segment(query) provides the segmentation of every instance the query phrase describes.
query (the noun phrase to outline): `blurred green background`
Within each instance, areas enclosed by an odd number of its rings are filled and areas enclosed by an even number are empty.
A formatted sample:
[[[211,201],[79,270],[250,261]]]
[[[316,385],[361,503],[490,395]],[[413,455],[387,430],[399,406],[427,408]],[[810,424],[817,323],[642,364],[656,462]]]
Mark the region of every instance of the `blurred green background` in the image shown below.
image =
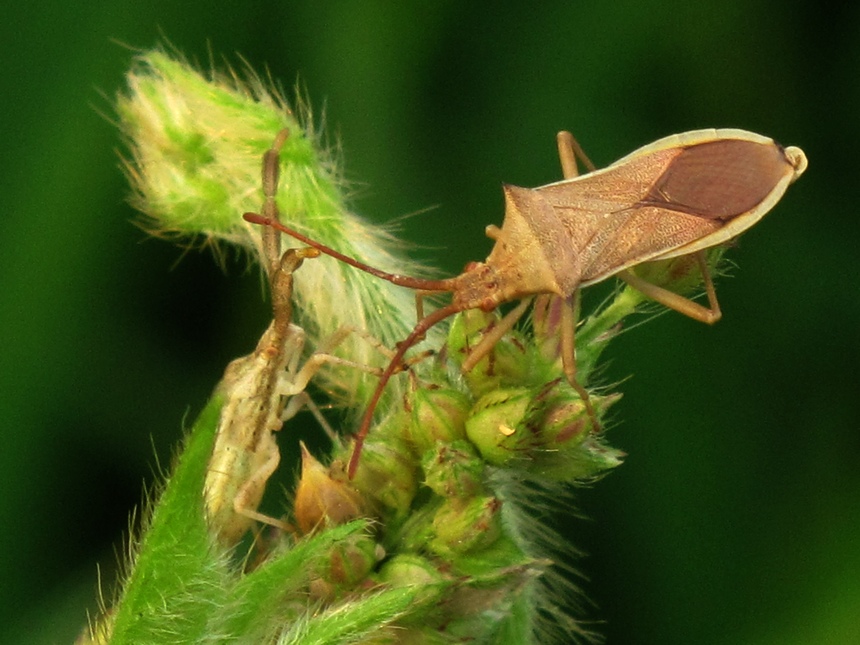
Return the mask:
[[[379,223],[436,206],[402,222],[403,235],[451,274],[490,251],[483,226],[502,221],[501,182],[533,186],[559,179],[553,134],[562,127],[573,131],[599,166],[666,134],[704,127],[742,127],[805,149],[811,168],[773,213],[743,238],[729,256],[739,267],[718,284],[725,319],[711,329],[670,313],[618,339],[609,350],[606,381],[625,379],[610,439],[630,454],[627,463],[595,487],[576,493],[583,519],[563,517],[565,538],[589,555],[576,563],[592,603],[585,613],[613,643],[860,643],[860,302],[857,289],[860,8],[849,3],[824,10],[817,3],[765,0],[682,2],[417,3],[131,2],[54,3],[36,0],[5,8],[2,30],[0,197],[0,422],[3,428],[0,455],[0,643],[70,643],[95,602],[98,566],[109,589],[130,514],[219,378],[227,360],[249,351],[267,319],[257,276],[234,262],[224,274],[206,253],[184,253],[135,229],[117,154],[120,145],[111,106],[137,47],[149,48],[164,38],[201,66],[239,64],[237,53],[290,88],[299,77],[318,113],[324,105],[328,132],[339,136],[356,209]]]

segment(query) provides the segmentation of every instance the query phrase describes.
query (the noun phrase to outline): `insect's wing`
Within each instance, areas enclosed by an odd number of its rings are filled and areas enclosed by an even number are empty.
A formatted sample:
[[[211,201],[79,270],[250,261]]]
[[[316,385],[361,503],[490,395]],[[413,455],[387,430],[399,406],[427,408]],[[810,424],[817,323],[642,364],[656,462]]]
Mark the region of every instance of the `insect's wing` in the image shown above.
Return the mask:
[[[703,130],[665,138],[637,151],[602,170],[537,189],[553,208],[570,234],[571,242],[580,255],[583,285],[594,283],[643,261],[668,258],[693,252],[725,242],[750,227],[775,205],[787,188],[806,168],[806,156],[797,148],[784,149],[770,139],[740,130]]]

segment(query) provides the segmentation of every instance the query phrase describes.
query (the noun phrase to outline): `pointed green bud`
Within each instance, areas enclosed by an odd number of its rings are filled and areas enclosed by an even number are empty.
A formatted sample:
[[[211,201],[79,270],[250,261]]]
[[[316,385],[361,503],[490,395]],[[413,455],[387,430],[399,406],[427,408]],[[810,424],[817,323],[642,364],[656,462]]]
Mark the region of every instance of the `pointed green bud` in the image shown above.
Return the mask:
[[[534,391],[524,388],[511,388],[492,391],[479,399],[473,407],[469,417],[466,421],[466,434],[485,460],[494,465],[502,465],[519,456],[533,445],[533,436],[524,423],[534,399]]]
[[[569,449],[582,441],[594,432],[590,416],[584,403],[576,393],[572,392],[565,381],[561,381],[536,399],[543,400],[543,405],[539,407],[539,416],[537,427],[540,445],[549,450]],[[590,401],[597,415],[603,416],[609,407],[621,399],[622,394],[611,394],[607,395],[590,395]]]
[[[388,543],[397,545],[397,551],[402,552],[426,552],[426,543],[434,536],[433,521],[436,513],[443,503],[443,499],[432,494],[429,499],[424,505],[418,505],[412,510],[394,536],[387,536]]]
[[[489,569],[482,573],[466,574],[466,582],[455,591],[450,610],[450,619],[452,623],[452,630],[460,630],[467,634],[478,634],[483,633],[481,622],[486,630],[489,616],[497,616],[496,620],[513,612],[513,604],[522,600],[522,593],[526,592],[525,587],[534,581],[545,569],[549,563],[527,559],[521,563],[516,560],[509,562],[508,566],[496,566],[495,570]],[[531,639],[510,639],[502,637],[496,632],[491,642],[503,643],[538,642]],[[479,556],[474,556],[471,560],[477,560]],[[465,560],[460,558],[458,565]],[[489,633],[493,634],[492,627]]]
[[[445,444],[439,445],[434,451],[425,453],[422,463],[422,467],[425,474],[425,485],[441,497],[461,499],[470,498],[480,494],[484,489],[483,478],[485,467],[484,463],[469,442],[459,441],[449,445]]]
[[[337,473],[337,477],[333,477],[331,471],[313,457],[302,443],[302,470],[295,496],[293,510],[294,516],[301,532],[306,535],[319,528],[332,525],[338,525],[366,514],[364,501],[358,491],[349,484],[343,473]]]
[[[467,396],[459,391],[449,388],[441,389],[420,388],[415,390],[409,400],[411,415],[410,438],[417,452],[421,454],[434,448],[438,442],[449,443],[465,438],[465,420],[471,404]]]
[[[572,482],[589,479],[620,464],[625,454],[605,445],[600,435],[594,433],[590,418],[581,400],[575,398],[567,401],[559,400],[550,405],[544,412],[538,426],[536,446],[532,453],[533,459],[528,466],[529,471],[554,480]],[[602,415],[609,407],[621,398],[620,394],[602,396],[592,396],[591,401],[597,413]]]
[[[398,623],[408,630],[413,629],[420,630],[430,624],[438,622],[440,617],[444,619],[444,610],[439,604],[445,594],[457,582],[449,576],[444,575],[431,560],[415,553],[400,553],[394,555],[384,563],[375,578],[381,584],[392,587],[409,587],[421,589],[416,596],[416,604],[424,605],[428,610],[414,612]],[[411,640],[396,640],[397,643],[411,643]],[[426,642],[420,639],[416,643]]]
[[[494,497],[475,497],[465,503],[459,500],[449,500],[443,503],[433,518],[434,537],[427,546],[438,555],[448,558],[484,549],[493,544],[502,534],[499,514],[502,504],[500,500]]]
[[[480,336],[485,329],[497,323],[501,319],[497,311],[487,312],[480,309],[470,309],[456,315],[451,321],[447,341],[447,349],[449,357],[460,366],[476,343],[480,340]]]
[[[620,465],[626,455],[624,452],[608,446],[600,436],[592,435],[587,438],[573,450],[563,451],[558,454],[547,453],[546,457],[533,467],[533,472],[537,472],[543,476],[554,480],[571,482],[588,480],[601,475],[607,471]]]
[[[550,405],[544,413],[540,428],[541,442],[545,447],[577,444],[586,438],[591,428],[591,422],[584,402],[577,397]],[[596,400],[598,396],[591,396],[592,404],[597,411]]]
[[[533,558],[524,553],[521,547],[508,535],[503,531],[496,540],[477,549],[458,555],[450,561],[454,571],[459,575],[473,576],[484,580],[489,583],[490,579],[504,579],[510,571],[510,567],[533,562]]]

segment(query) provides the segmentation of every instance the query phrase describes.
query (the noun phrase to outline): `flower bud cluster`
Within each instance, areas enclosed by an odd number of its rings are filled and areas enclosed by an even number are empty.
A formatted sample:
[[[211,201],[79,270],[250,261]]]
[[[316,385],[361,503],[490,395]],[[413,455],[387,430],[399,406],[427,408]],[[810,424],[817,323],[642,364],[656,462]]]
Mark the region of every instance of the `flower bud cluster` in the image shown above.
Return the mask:
[[[550,319],[551,309],[535,332],[510,331],[462,379],[447,378],[499,320],[498,315],[473,309],[454,318],[440,362],[428,383],[416,377],[401,406],[369,433],[352,485],[364,501],[363,506],[381,520],[377,536],[387,555],[380,568],[367,579],[382,585],[411,584],[426,588],[426,596],[469,598],[470,614],[444,600],[429,603],[426,611],[417,612],[424,627],[429,622],[453,633],[483,611],[498,611],[501,597],[516,598],[521,587],[538,579],[548,564],[511,530],[509,518],[520,512],[500,482],[534,478],[544,481],[569,482],[588,480],[621,463],[622,453],[605,445],[600,428],[596,428],[584,402],[563,377],[557,343],[550,340],[559,323]],[[602,416],[620,395],[591,395],[591,405]],[[330,471],[348,458],[351,446],[343,446]],[[478,602],[478,590],[497,604]],[[400,623],[406,629],[415,629],[405,621]]]
[[[373,642],[399,642],[393,634],[429,643],[439,635],[482,633],[474,624],[492,614],[510,617],[525,588],[546,576],[550,563],[512,528],[523,521],[521,499],[511,493],[511,482],[581,482],[591,480],[620,464],[624,454],[608,445],[583,400],[563,375],[559,340],[561,301],[548,297],[537,302],[530,329],[509,331],[468,372],[453,378],[472,350],[501,319],[499,314],[470,309],[453,319],[446,342],[430,378],[415,377],[400,405],[369,433],[354,480],[348,481],[341,470],[352,446],[343,446],[324,478],[313,480],[332,491],[309,496],[316,502],[301,506],[315,469],[309,466],[296,495],[296,518],[300,527],[341,522],[366,511],[380,520],[375,536],[376,551],[363,543],[337,546],[326,563],[328,573],[314,581],[314,594],[321,599],[337,598],[344,588],[362,589],[374,586],[420,588],[422,606],[396,623],[398,632],[381,631]],[[587,339],[578,376],[585,381],[605,342],[615,334],[623,317],[634,312],[640,300],[621,291],[615,299],[584,324],[581,335]],[[687,257],[642,266],[649,280],[677,291],[689,291],[701,282],[697,265]],[[622,397],[618,393],[591,394],[589,400],[598,420]]]

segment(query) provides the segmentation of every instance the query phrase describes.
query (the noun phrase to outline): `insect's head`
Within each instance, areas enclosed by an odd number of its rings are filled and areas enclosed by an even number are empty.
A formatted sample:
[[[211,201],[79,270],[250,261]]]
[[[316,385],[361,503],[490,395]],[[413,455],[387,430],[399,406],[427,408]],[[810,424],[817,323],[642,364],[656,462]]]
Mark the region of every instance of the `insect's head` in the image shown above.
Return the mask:
[[[501,292],[497,272],[491,264],[476,262],[469,262],[462,273],[454,279],[456,286],[453,290],[452,304],[457,305],[459,310],[478,309],[486,311],[491,311],[506,300]]]

